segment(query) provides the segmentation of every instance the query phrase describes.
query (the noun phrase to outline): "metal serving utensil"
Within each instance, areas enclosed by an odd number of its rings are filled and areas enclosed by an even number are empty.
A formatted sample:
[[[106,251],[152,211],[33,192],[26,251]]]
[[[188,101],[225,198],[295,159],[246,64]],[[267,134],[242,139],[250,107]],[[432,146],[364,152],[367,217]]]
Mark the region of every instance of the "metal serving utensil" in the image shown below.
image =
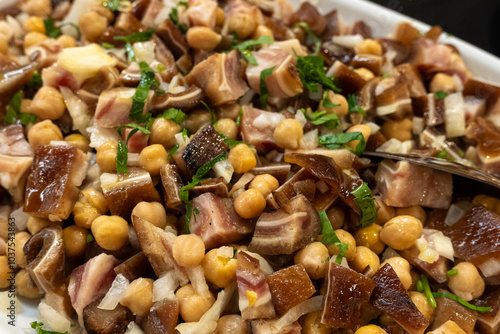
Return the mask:
[[[478,181],[497,188],[500,189],[500,179],[477,168],[468,166],[455,162],[439,158],[422,156],[414,154],[397,154],[382,152],[364,152],[363,155],[369,157],[377,157],[404,161],[446,172],[473,180]]]

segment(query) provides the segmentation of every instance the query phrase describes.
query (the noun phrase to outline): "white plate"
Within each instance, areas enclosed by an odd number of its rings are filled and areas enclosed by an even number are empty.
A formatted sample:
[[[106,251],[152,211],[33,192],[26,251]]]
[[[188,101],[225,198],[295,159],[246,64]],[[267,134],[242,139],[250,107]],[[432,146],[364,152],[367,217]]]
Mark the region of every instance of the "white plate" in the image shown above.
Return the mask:
[[[402,21],[406,21],[410,22],[417,28],[422,31],[428,30],[430,26],[395,11],[389,10],[379,5],[362,0],[321,0],[316,4],[324,15],[332,9],[337,9],[344,19],[346,24],[351,24],[355,21],[359,20],[363,20],[370,26],[375,37],[383,37],[388,35],[393,29],[396,24]],[[459,50],[468,68],[474,76],[495,83],[500,83],[500,59],[466,42],[454,37],[444,34],[439,41],[452,44]],[[14,328],[6,323],[10,320],[4,315],[0,313],[0,333],[29,333],[34,334],[34,330],[23,330],[30,328],[29,323],[36,320],[37,310],[37,302],[21,298],[21,302],[24,308],[23,314],[18,314],[16,318],[16,327]],[[290,1],[296,8],[300,2],[297,0]]]

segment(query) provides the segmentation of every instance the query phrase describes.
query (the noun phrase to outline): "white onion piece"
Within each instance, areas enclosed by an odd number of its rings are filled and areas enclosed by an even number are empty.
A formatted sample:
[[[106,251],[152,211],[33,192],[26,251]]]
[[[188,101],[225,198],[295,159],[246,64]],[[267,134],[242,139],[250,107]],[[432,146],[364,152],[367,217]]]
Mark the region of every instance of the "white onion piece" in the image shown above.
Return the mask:
[[[210,293],[205,277],[203,269],[200,265],[194,268],[186,268],[187,273],[193,287],[197,294],[203,297],[207,297],[211,294]]]
[[[314,149],[318,146],[318,131],[319,130],[315,129],[313,130],[305,133],[300,141],[300,148],[303,149],[307,150]]]
[[[412,131],[414,135],[419,135],[424,129],[425,124],[424,121],[423,117],[416,117],[416,116],[412,118],[412,124],[413,126]]]
[[[216,329],[217,325],[217,321],[220,317],[223,311],[227,306],[233,295],[236,285],[233,283],[228,287],[223,290],[218,294],[217,299],[210,309],[204,314],[198,322],[192,322],[179,324],[175,329],[181,334],[210,334]]]
[[[152,301],[155,302],[163,300],[167,300],[172,301],[176,300],[175,291],[179,285],[179,282],[176,275],[174,270],[168,271],[153,283],[153,297]]]
[[[233,247],[226,246],[222,246],[217,249],[217,256],[220,257],[232,258],[234,254],[234,250]]]
[[[285,116],[280,113],[273,113],[267,112],[261,114],[256,118],[254,120],[252,124],[256,127],[261,128],[265,128],[270,127],[275,128],[280,122],[281,121],[285,119]]]
[[[478,267],[481,271],[485,277],[491,277],[500,275],[500,259],[497,259],[492,257],[478,266]]]
[[[174,137],[175,138],[177,143],[180,146],[178,147],[182,147],[188,144],[190,140],[189,141],[189,136],[186,136],[186,139],[184,139],[184,135],[183,134],[179,132],[180,133],[175,134]]]
[[[340,264],[340,265],[346,268],[350,269],[349,265],[348,264],[347,259],[344,257],[343,256]],[[332,255],[330,258],[330,262],[335,262],[336,264],[336,260],[338,255]]]
[[[389,247],[387,247],[387,248],[382,255],[382,261],[384,261],[390,258],[396,257],[400,257],[400,254],[396,252],[393,248]]]
[[[454,250],[453,245],[450,238],[446,236],[440,231],[434,230],[424,229],[423,232],[428,243],[439,255],[444,257],[454,262]]]
[[[173,234],[177,236],[178,234],[177,230],[176,230],[171,226],[167,225],[165,228],[165,232],[168,232]]]
[[[373,122],[367,122],[366,125],[370,126],[371,134],[373,134],[379,131],[380,130],[380,126]]]
[[[473,204],[470,202],[463,201],[452,204],[448,210],[447,215],[444,222],[446,225],[451,226],[456,223],[459,219],[463,217],[467,211],[473,207]]]
[[[299,319],[303,315],[313,312],[321,310],[323,301],[323,295],[318,295],[302,302],[299,304],[293,307],[274,323],[274,325],[278,330],[286,326],[290,325]]]
[[[87,128],[89,125],[92,118],[87,104],[78,97],[67,87],[61,86],[60,91],[65,103],[69,113],[73,121],[72,129],[77,130],[81,133],[86,136],[88,135]]]
[[[67,142],[63,140],[58,141],[54,140],[51,140],[49,144],[53,146],[69,146],[68,142]]]
[[[62,314],[57,311],[51,306],[47,304],[45,300],[41,300],[43,301],[38,305],[38,317],[40,321],[44,323],[44,327],[48,327],[57,332],[63,333],[67,331],[70,333],[77,333],[80,331],[74,327],[70,327],[73,323],[72,319],[63,314]]]
[[[272,151],[266,154],[266,158],[273,162],[281,162],[283,159],[284,155],[285,154],[276,150],[272,150]]]
[[[416,242],[415,244],[419,250],[420,252],[418,256],[418,259],[428,263],[432,263],[436,262],[439,258],[439,253],[431,247],[427,241],[424,236],[421,236]]]
[[[62,32],[73,37],[74,38],[78,38],[76,29],[68,25],[63,25],[65,23],[78,23],[81,15],[90,11],[91,6],[97,2],[94,0],[75,0],[72,5],[68,13],[60,24],[64,26],[61,27]]]
[[[155,43],[152,41],[146,41],[144,42],[137,42],[133,44],[133,48],[136,59],[138,63],[142,62],[146,62],[147,64],[151,64],[155,59]]]
[[[234,184],[229,193],[229,195],[234,195],[232,194],[238,190],[243,189],[244,189],[246,185],[252,181],[255,176],[256,175],[254,175],[250,173],[244,173],[241,178]]]
[[[121,138],[117,133],[116,129],[112,128],[105,128],[97,126],[92,126],[85,129],[90,135],[90,142],[89,146],[93,148],[98,148],[103,144],[108,141],[118,142]]]
[[[266,277],[270,275],[274,272],[274,270],[268,262],[260,255],[259,254],[248,251],[245,251],[245,252],[259,261],[260,269],[262,270]]]
[[[133,321],[131,321],[127,326],[125,333],[126,334],[144,334],[145,332]]]
[[[464,101],[463,97],[461,93],[449,94],[444,100],[445,112],[445,126],[446,136],[449,138],[453,138],[465,135],[465,125],[466,127],[465,116]]]
[[[98,306],[99,309],[108,310],[114,310],[128,287],[130,283],[128,279],[125,278],[122,274],[118,274],[115,278],[110,288]]]
[[[27,227],[27,223],[30,216],[29,214],[28,214],[23,211],[23,205],[10,213],[10,217],[14,219],[15,221],[16,228],[18,232],[25,231]]]
[[[297,120],[303,128],[307,121],[307,120],[304,113],[300,110],[298,110],[295,115],[295,120]]]
[[[234,169],[230,162],[226,159],[216,163],[212,168],[217,178],[218,177],[223,177],[226,182],[230,183],[231,180],[233,175]]]
[[[332,42],[338,45],[349,48],[354,48],[358,45],[364,41],[363,37],[359,34],[355,34],[357,35],[345,35],[333,36],[332,38]]]

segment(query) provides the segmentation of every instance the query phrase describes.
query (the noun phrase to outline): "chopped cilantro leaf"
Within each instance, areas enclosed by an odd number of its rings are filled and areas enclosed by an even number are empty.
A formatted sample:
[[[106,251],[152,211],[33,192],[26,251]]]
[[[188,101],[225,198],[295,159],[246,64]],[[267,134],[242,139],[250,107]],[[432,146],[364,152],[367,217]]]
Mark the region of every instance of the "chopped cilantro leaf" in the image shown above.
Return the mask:
[[[15,124],[19,119],[22,125],[27,125],[31,123],[36,123],[38,117],[34,114],[28,113],[22,113],[20,112],[23,95],[23,90],[19,90],[11,99],[9,105],[4,118],[5,122],[11,124]]]
[[[178,10],[177,7],[173,7],[169,15],[170,20],[174,23],[181,32],[181,33],[185,34],[187,32],[188,28],[188,27],[184,25],[179,22],[178,14]],[[184,4],[180,2],[179,5],[185,6],[184,5]]]
[[[131,128],[132,130],[127,137],[126,141],[128,144],[128,142],[133,135],[137,132],[140,131],[147,135],[151,134],[151,131],[146,128],[134,123],[127,123],[129,124],[122,125],[117,128],[117,131],[120,136],[121,134],[121,130],[124,128]]]
[[[32,78],[27,82],[26,87],[29,89],[37,90],[41,88],[43,86],[43,82],[40,73],[37,71],[36,70],[33,74]]]
[[[336,85],[332,77],[327,77],[324,68],[324,60],[322,56],[297,56],[297,69],[302,83],[305,88],[312,92],[318,92],[320,85],[325,89],[329,89],[337,93],[341,91]]]
[[[450,156],[449,156],[446,148],[444,148],[439,152],[437,153],[436,157],[441,159],[445,159],[453,162],[456,159],[454,159]]]
[[[177,151],[179,147],[179,146],[177,143],[173,148],[172,146],[172,150],[171,148],[168,154],[168,158],[169,158],[174,155]]]
[[[261,107],[264,108],[266,107],[268,95],[269,95],[269,92],[265,81],[267,77],[271,75],[275,67],[273,65],[273,67],[263,70],[260,75],[260,99]]]
[[[340,125],[339,120],[339,118],[337,114],[326,114],[326,111],[317,111],[309,115],[305,114],[304,110],[302,110],[302,111],[306,117],[306,118],[310,120],[312,124],[317,125],[321,125],[331,130],[335,129],[336,128]]]
[[[452,269],[446,272],[446,273],[448,277],[454,276],[458,274],[458,270],[456,269]]]
[[[116,164],[117,173],[128,173],[127,161],[128,159],[128,148],[126,144],[125,144],[120,140],[118,143],[117,153]]]
[[[367,116],[366,111],[358,105],[358,98],[353,94],[348,94],[347,100],[348,102],[348,113],[359,113],[363,115],[363,116]]]
[[[381,78],[381,80],[382,80],[386,79],[390,77],[390,73],[384,73]]]
[[[358,207],[360,211],[361,217],[361,225],[365,226],[375,222],[377,218],[377,212],[372,193],[370,189],[367,184],[368,183],[364,183],[352,192],[351,192],[355,197],[354,201]]]
[[[115,36],[114,39],[116,41],[124,41],[125,43],[125,48],[127,52],[129,60],[131,62],[136,60],[134,51],[132,47],[132,43],[137,42],[142,42],[150,40],[152,38],[154,31],[152,30],[146,30],[148,31],[141,32],[137,32],[127,36]]]
[[[222,134],[219,133],[219,135],[223,140],[224,142],[228,144],[230,148],[232,148],[240,144],[244,144],[251,147],[252,145],[246,142],[242,141],[235,140],[227,137]]]
[[[446,92],[442,91],[436,91],[434,94],[434,99],[436,99],[437,100],[446,98],[449,95]]]
[[[245,60],[251,65],[257,66],[258,64],[255,58],[249,49],[255,46],[263,44],[272,44],[273,42],[270,36],[264,35],[266,36],[261,36],[256,40],[248,40],[243,42],[239,44],[234,47],[235,49],[239,50]]]
[[[323,107],[328,108],[334,108],[340,106],[340,104],[334,104],[328,97],[328,91],[325,90],[323,94],[323,100],[322,98],[323,106]]]
[[[309,37],[310,38],[312,39],[315,45],[315,48],[314,55],[318,55],[321,47],[321,41],[311,30],[309,26],[306,22],[300,22],[291,27],[294,28],[299,27],[303,29]]]
[[[216,120],[215,111],[208,106],[204,101],[200,101],[203,106],[210,112],[211,118],[211,124],[215,124]]]
[[[338,264],[341,264],[342,259],[350,246],[346,243],[341,242],[332,227],[327,215],[325,211],[318,211],[320,218],[321,226],[321,230],[320,234],[323,235],[321,242],[327,245],[334,245],[338,247],[339,253],[334,261]]]
[[[30,323],[32,329],[35,329],[37,334],[68,334],[68,332],[67,331],[63,333],[61,332],[51,331],[45,330],[42,328],[44,323],[35,321]]]
[[[20,120],[22,125],[35,124],[37,120],[37,115],[30,113],[24,113],[20,112],[19,115],[19,120]]]
[[[151,118],[151,114],[149,113],[144,114],[144,105],[146,100],[148,96],[150,87],[154,85],[159,85],[159,83],[155,78],[155,72],[149,68],[146,62],[141,62],[139,65],[141,69],[141,80],[133,96],[133,101],[131,109],[129,113],[129,118],[138,122],[139,123],[147,123]]]
[[[157,117],[161,117],[168,120],[169,119],[173,120],[176,124],[180,124],[184,119],[186,116],[186,114],[179,109],[172,108],[168,108],[164,113]]]
[[[232,40],[231,41],[230,50],[231,50],[235,49],[238,44],[239,38],[238,40],[238,36],[236,32],[236,31],[232,30],[234,31],[231,31]]]
[[[101,44],[101,45],[103,48],[108,50],[116,48],[115,47],[115,46],[109,43],[104,42],[102,43]]]
[[[47,37],[52,38],[57,38],[62,34],[60,28],[56,27],[55,24],[54,20],[52,17],[48,17],[48,18],[43,20],[46,32]]]
[[[86,237],[86,242],[89,243],[93,241],[94,239],[93,235],[89,233]]]
[[[350,133],[345,133],[325,135],[319,136],[319,144],[330,149],[337,149],[341,147],[348,148],[346,149],[353,150],[348,146],[346,145],[347,143],[356,140],[360,140],[353,152],[358,155],[362,153],[366,146],[366,142],[361,132],[352,132]]]
[[[109,8],[112,11],[116,11],[118,10],[120,6],[120,2],[125,0],[107,0],[109,1],[105,1],[101,2],[101,6]]]

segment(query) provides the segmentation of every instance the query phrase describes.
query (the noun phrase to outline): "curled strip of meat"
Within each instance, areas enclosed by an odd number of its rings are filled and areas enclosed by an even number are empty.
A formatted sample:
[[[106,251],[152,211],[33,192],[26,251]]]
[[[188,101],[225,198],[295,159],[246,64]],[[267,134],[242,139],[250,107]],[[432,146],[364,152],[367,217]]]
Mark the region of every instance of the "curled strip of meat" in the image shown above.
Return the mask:
[[[205,95],[202,89],[194,85],[182,92],[178,93],[172,93],[168,92],[164,94],[158,95],[154,95],[152,99],[152,103],[151,108],[154,111],[162,111],[169,108],[178,108],[186,110],[196,107],[198,105]]]

